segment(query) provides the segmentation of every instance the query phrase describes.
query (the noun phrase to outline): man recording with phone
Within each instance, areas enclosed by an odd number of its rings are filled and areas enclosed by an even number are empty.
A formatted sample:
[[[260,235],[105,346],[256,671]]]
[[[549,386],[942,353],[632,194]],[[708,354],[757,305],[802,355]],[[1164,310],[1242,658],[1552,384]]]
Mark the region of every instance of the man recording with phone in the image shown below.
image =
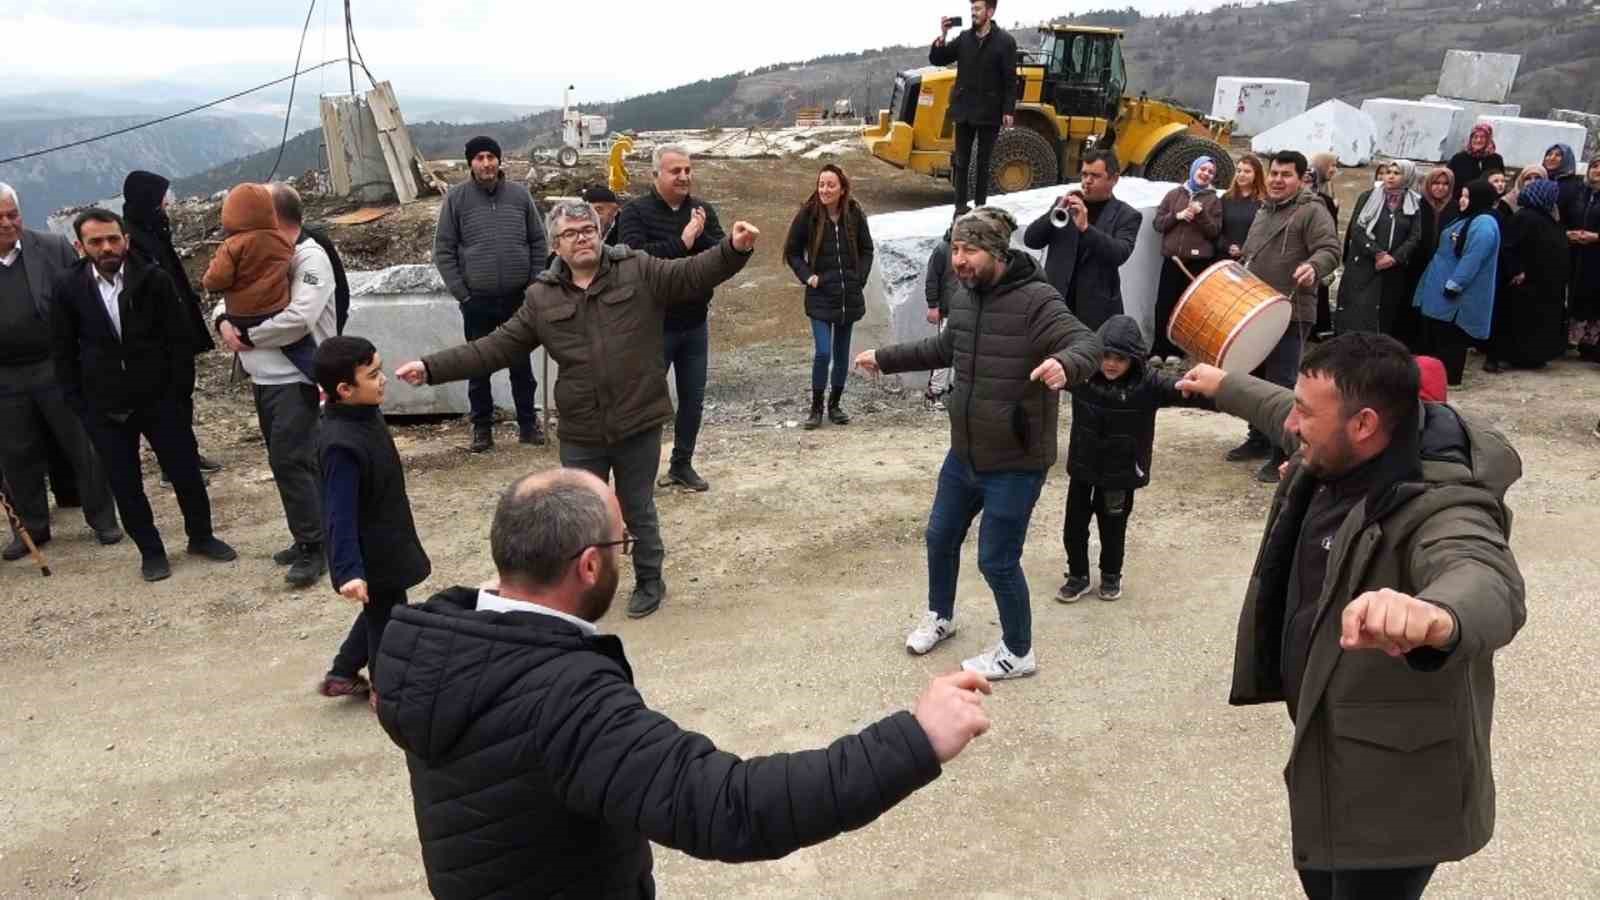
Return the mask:
[[[1054,207],[1029,225],[1024,234],[1024,243],[1029,249],[1046,250],[1045,269],[1047,281],[1060,292],[1072,314],[1094,331],[1108,319],[1124,312],[1120,281],[1120,267],[1131,257],[1142,222],[1142,213],[1112,195],[1119,176],[1119,162],[1111,149],[1091,149],[1084,154],[1078,187],[1062,196]]]
[[[972,186],[973,206],[981,207],[986,203],[990,178],[990,160],[999,129],[1012,126],[1016,101],[1017,46],[1013,37],[992,21],[997,0],[976,0],[971,5],[972,27],[947,41],[949,31],[962,25],[960,17],[941,18],[941,33],[930,50],[929,59],[933,66],[957,66],[957,74],[949,105],[948,117],[955,125],[955,148],[951,159],[957,218],[968,212],[968,179],[973,167],[973,148],[976,143],[976,181]]]

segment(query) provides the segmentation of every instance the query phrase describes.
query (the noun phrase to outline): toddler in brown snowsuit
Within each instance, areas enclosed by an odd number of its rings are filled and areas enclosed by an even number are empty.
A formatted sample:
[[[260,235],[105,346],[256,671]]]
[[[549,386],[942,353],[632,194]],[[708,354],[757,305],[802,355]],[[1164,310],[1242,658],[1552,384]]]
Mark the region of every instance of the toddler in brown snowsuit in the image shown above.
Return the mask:
[[[225,320],[236,328],[248,344],[248,329],[260,324],[289,305],[294,246],[280,233],[270,189],[263,184],[245,183],[230,190],[222,206],[222,224],[227,236],[204,275],[202,282],[207,291],[224,293]],[[314,383],[315,377],[312,361],[316,345],[314,340],[308,335],[281,349],[286,357]]]

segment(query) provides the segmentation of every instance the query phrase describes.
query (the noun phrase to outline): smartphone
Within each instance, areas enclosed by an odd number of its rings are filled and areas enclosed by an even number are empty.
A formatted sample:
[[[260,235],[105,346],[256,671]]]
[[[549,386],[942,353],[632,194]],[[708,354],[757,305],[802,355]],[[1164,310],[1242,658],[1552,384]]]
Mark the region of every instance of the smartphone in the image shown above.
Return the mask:
[[[958,16],[959,17],[946,17],[943,21],[946,28],[961,28],[963,25],[963,18]]]

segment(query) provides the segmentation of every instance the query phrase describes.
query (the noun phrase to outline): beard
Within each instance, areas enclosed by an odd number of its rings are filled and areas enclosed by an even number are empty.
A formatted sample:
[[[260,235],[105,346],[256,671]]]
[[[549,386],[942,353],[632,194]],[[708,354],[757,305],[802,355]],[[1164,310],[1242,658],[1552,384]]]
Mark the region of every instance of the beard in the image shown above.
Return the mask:
[[[579,617],[591,623],[600,621],[607,613],[614,599],[619,582],[619,571],[613,554],[606,564],[599,581],[591,588],[583,593],[579,599]]]
[[[93,257],[94,265],[101,275],[109,279],[115,276],[117,272],[123,265],[126,257],[125,253],[107,253]]]
[[[1338,478],[1346,473],[1352,468],[1355,455],[1354,447],[1342,430],[1326,444],[1316,448],[1312,459],[1305,462],[1305,466],[1308,472],[1320,480]]]
[[[989,286],[994,282],[997,268],[992,262],[989,266],[974,266],[971,271],[971,278],[964,276],[958,271],[958,280],[967,290],[977,290]]]

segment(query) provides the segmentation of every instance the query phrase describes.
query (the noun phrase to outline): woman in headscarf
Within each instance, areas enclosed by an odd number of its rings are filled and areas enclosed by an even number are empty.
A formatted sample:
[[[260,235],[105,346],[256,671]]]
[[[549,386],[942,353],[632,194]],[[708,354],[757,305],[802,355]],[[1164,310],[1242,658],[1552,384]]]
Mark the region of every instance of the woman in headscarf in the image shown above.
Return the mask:
[[[1426,270],[1438,248],[1438,240],[1442,222],[1447,224],[1459,216],[1459,192],[1455,186],[1453,176],[1447,167],[1436,167],[1420,176],[1415,188],[1422,199],[1419,209],[1420,244],[1412,254],[1407,269],[1407,293],[1414,297]],[[1402,341],[1415,354],[1423,353],[1424,341],[1421,315],[1415,306],[1409,304],[1397,314],[1393,336]]]
[[[1486,177],[1492,172],[1501,172],[1506,164],[1495,146],[1493,127],[1486,122],[1479,122],[1472,129],[1464,148],[1453,156],[1448,164],[1457,185],[1466,185]]]
[[[1499,371],[1501,363],[1517,367],[1537,368],[1565,352],[1564,298],[1569,276],[1570,257],[1566,232],[1556,220],[1557,185],[1546,179],[1536,179],[1520,191],[1517,212],[1504,237],[1502,256],[1506,269],[1504,285],[1496,302],[1495,327],[1484,369],[1491,373]]]
[[[1222,225],[1222,204],[1214,185],[1217,167],[1212,157],[1202,156],[1192,162],[1187,182],[1172,189],[1165,197],[1154,215],[1153,226],[1162,236],[1163,259],[1154,318],[1155,338],[1152,349],[1152,364],[1178,364],[1183,353],[1167,336],[1168,322],[1180,296],[1191,283],[1191,274],[1196,276],[1212,262]]]
[[[1559,185],[1558,203],[1561,223],[1566,230],[1571,266],[1568,300],[1569,317],[1572,323],[1568,340],[1578,344],[1581,355],[1593,361],[1600,361],[1600,157],[1588,163],[1584,179],[1570,187]]]
[[[1484,345],[1486,359],[1483,368],[1486,373],[1497,374],[1503,371],[1506,343],[1502,336],[1508,327],[1506,320],[1510,310],[1510,301],[1502,302],[1502,298],[1507,297],[1510,290],[1509,279],[1518,271],[1516,262],[1509,257],[1509,250],[1518,244],[1514,231],[1520,224],[1516,217],[1521,192],[1529,183],[1546,180],[1543,165],[1525,167],[1514,182],[1508,183],[1494,209],[1497,222],[1500,226],[1502,239],[1499,266],[1499,277],[1490,338]]]
[[[1392,335],[1399,310],[1410,304],[1411,296],[1407,291],[1407,265],[1422,240],[1420,196],[1409,188],[1414,178],[1414,165],[1408,161],[1385,161],[1376,168],[1378,183],[1357,200],[1357,214],[1352,220],[1346,235],[1344,264],[1336,323],[1338,332],[1367,331]]]
[[[190,349],[197,356],[215,348],[206,323],[201,298],[194,289],[173,244],[170,221],[165,209],[169,181],[160,175],[136,169],[126,176],[123,188],[123,216],[132,253],[165,272],[174,283],[189,327]],[[194,416],[193,396],[196,384],[192,381],[184,386],[179,399],[192,425]],[[217,472],[223,467],[200,452],[200,467],[203,472]],[[198,367],[190,369],[192,378]]]
[[[1582,186],[1583,180],[1577,174],[1577,160],[1572,148],[1565,144],[1555,144],[1547,149],[1543,162],[1547,178],[1558,183],[1558,209],[1568,201],[1570,195]]]
[[[1468,185],[1461,193],[1459,218],[1442,232],[1438,247],[1417,290],[1414,304],[1422,313],[1424,342],[1428,354],[1444,362],[1450,386],[1460,385],[1468,349],[1474,340],[1485,340],[1489,337],[1497,276],[1501,233],[1492,211],[1497,198],[1489,182],[1481,180]]]

